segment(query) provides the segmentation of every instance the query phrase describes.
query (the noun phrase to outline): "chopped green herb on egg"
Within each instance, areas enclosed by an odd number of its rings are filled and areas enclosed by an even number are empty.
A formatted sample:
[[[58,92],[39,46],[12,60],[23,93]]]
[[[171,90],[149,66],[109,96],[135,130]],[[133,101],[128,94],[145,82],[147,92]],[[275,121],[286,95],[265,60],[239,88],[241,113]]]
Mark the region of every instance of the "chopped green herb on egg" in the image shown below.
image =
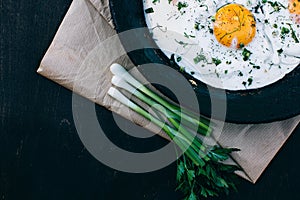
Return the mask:
[[[184,48],[190,44],[182,41],[179,41],[175,39],[176,42],[184,47]]]
[[[181,55],[180,57],[179,55],[176,59],[177,62],[180,62],[182,59]]]
[[[276,1],[275,2],[269,1],[268,2],[273,8],[275,10],[270,13],[271,14],[275,12],[279,12],[281,9],[282,8],[286,9],[286,7],[282,4]]]
[[[282,47],[281,49],[277,50],[278,54],[281,54],[283,51]]]
[[[149,14],[150,13],[154,13],[154,11],[152,7],[151,7],[147,9],[145,9],[145,13]]]
[[[299,43],[299,41],[295,32],[294,29],[293,29],[291,24],[287,23],[287,26],[288,24],[291,32],[291,35],[295,42],[298,43]],[[300,2],[299,1],[299,3],[300,3]]]
[[[288,34],[290,32],[289,28],[283,27],[282,26],[281,33],[283,35]]]
[[[248,78],[247,82],[248,80],[248,86],[250,86],[253,82],[253,78],[251,77],[249,78]]]
[[[215,16],[212,16],[211,19],[212,22],[215,22],[216,20]]]
[[[179,11],[184,8],[188,7],[188,4],[185,2],[181,3],[183,2],[178,2],[178,5],[177,6]]]
[[[185,67],[181,66],[180,67],[180,72],[185,72]]]
[[[221,64],[221,60],[216,58],[212,58],[213,63],[217,66],[217,65]]]
[[[198,54],[193,60],[195,64],[197,64],[202,61],[207,61],[206,57],[202,54]]]
[[[195,23],[194,27],[196,30],[200,30],[199,27],[199,23]]]
[[[194,35],[190,35],[185,32],[184,31],[184,36],[187,38],[191,38],[189,37],[194,38],[196,37]]]
[[[251,55],[253,53],[248,50],[249,49],[244,48],[242,54],[244,62],[245,61],[247,61]]]

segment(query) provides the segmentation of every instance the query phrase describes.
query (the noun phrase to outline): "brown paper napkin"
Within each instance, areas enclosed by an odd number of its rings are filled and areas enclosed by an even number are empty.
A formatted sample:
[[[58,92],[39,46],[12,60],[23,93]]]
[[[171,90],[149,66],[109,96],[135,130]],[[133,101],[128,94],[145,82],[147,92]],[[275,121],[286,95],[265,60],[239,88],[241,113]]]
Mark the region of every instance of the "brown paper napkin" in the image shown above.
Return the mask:
[[[127,67],[133,66],[130,60],[127,56],[119,40],[115,39],[108,44],[98,45],[116,34],[112,22],[108,4],[109,0],[74,0],[59,29],[53,41],[43,59],[38,70],[40,74],[108,109],[113,111],[141,126],[161,135],[165,136],[159,129],[140,116],[129,110],[107,95],[107,91],[111,85],[110,80],[112,76],[109,71],[109,67],[113,62],[117,62]],[[223,146],[240,148],[241,151],[233,154],[233,160],[243,168],[244,172],[238,174],[254,184],[296,127],[300,120],[299,116],[283,121],[266,124],[252,125],[242,125],[226,123],[218,142]],[[91,55],[97,53],[97,57]]]

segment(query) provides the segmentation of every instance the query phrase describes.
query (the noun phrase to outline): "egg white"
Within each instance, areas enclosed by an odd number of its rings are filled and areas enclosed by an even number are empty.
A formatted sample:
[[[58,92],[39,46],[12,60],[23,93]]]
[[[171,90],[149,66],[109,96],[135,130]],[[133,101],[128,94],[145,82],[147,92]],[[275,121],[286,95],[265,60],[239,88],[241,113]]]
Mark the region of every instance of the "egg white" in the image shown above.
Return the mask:
[[[288,73],[296,68],[300,62],[300,46],[292,36],[291,31],[292,29],[297,37],[300,41],[300,26],[294,22],[287,8],[289,2],[282,0],[276,0],[286,8],[281,7],[278,11],[274,12],[274,7],[269,3],[263,3],[259,0],[237,0],[233,1],[215,0],[195,0],[173,1],[170,3],[166,0],[161,0],[155,3],[151,0],[144,0],[144,8],[153,8],[154,13],[145,14],[146,22],[149,29],[153,32],[153,36],[159,48],[168,56],[174,53],[177,56],[179,65],[196,78],[205,83],[214,87],[232,90],[240,90],[260,88],[273,83],[281,79]],[[234,3],[241,4],[252,12],[256,20],[256,34],[252,42],[244,47],[252,53],[248,60],[244,61],[242,54],[243,50],[230,48],[226,47],[219,43],[211,32],[213,25],[212,17],[220,7],[230,3]],[[188,6],[178,10],[177,2],[185,2]],[[282,27],[290,29],[290,33],[286,34],[281,34]],[[222,62],[217,65],[213,62],[214,58]],[[194,61],[195,58],[202,58],[199,63]],[[198,24],[199,30],[195,29],[195,24]]]

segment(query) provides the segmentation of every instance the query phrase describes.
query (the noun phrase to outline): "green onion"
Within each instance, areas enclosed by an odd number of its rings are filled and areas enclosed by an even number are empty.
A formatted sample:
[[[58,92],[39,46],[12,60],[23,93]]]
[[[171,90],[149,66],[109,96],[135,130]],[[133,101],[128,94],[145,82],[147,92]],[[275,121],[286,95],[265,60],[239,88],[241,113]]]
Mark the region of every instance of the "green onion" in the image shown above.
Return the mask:
[[[170,103],[159,96],[143,85],[135,79],[120,65],[115,63],[115,64],[111,65],[110,69],[113,74],[117,76],[121,77],[132,86],[151,98],[175,114],[179,117],[181,117],[184,123],[190,123],[190,124],[198,126],[201,134],[204,135],[208,135],[210,134],[212,130],[207,123],[208,123],[207,119],[201,118],[200,119],[200,120],[195,119],[196,115],[186,110],[175,105]]]
[[[190,148],[191,143],[183,136],[182,135],[179,131],[177,131],[168,125],[158,119],[133,102],[120,92],[120,91],[113,87],[111,87],[108,91],[109,95],[117,100],[134,111],[138,113],[161,128],[178,146],[181,150],[185,152],[190,159],[197,165],[204,166],[204,162],[197,152]]]
[[[169,121],[174,125],[174,127],[184,134],[188,141],[192,143],[191,145],[194,149],[196,151],[200,153],[202,157],[205,157],[205,155],[198,151],[205,151],[206,149],[202,146],[202,142],[197,138],[193,135],[187,131],[187,129],[180,125],[179,120],[180,122],[180,116],[178,116],[170,111],[166,109],[164,113],[163,111],[163,107],[159,105],[157,107],[157,103],[140,92],[132,86],[125,81],[125,80],[120,77],[116,76],[113,76],[112,81],[111,81],[114,86],[124,89],[131,94],[132,94],[145,103],[156,110],[157,112],[161,112],[161,114],[164,114]],[[183,124],[188,125],[187,123],[183,121]],[[192,142],[194,142],[196,146],[195,145],[194,147]],[[192,129],[194,127],[188,127]]]

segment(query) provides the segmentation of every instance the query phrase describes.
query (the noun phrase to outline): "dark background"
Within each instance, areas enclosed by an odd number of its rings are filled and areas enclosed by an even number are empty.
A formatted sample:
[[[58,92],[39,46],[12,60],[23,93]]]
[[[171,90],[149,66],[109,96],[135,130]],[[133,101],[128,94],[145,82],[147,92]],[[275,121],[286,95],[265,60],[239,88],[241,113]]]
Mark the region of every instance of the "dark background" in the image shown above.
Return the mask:
[[[76,131],[72,114],[72,93],[60,86],[38,75],[36,70],[71,2],[70,0],[32,0],[8,1],[0,0],[1,21],[0,48],[0,200],[13,199],[128,199],[136,200],[143,199],[153,200],[172,199],[180,199],[180,194],[174,192],[176,167],[175,163],[161,170],[145,174],[130,174],[117,171],[105,166],[92,157],[83,146]],[[251,184],[241,179],[238,193],[232,193],[227,197],[223,196],[217,199],[262,199],[267,200],[300,199],[299,151],[300,137],[300,129],[298,128],[269,166],[256,185]],[[96,105],[99,123],[111,134],[110,138],[119,145],[135,151],[142,151],[152,146],[157,147],[165,143],[159,136],[142,142],[125,135],[115,126],[110,112]],[[123,118],[121,123],[128,124]],[[91,103],[83,99],[87,104]]]

